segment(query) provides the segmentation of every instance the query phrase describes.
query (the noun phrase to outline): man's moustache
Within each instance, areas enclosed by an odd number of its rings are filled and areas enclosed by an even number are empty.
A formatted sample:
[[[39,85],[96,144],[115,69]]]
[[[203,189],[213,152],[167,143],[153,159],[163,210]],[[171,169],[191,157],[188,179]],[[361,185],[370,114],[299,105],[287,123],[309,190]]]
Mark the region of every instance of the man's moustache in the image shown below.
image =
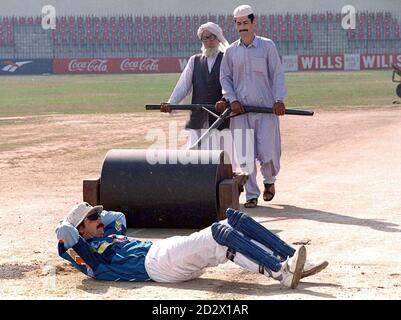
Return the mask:
[[[97,227],[97,229],[103,228],[104,226],[103,222],[102,224],[101,222]]]

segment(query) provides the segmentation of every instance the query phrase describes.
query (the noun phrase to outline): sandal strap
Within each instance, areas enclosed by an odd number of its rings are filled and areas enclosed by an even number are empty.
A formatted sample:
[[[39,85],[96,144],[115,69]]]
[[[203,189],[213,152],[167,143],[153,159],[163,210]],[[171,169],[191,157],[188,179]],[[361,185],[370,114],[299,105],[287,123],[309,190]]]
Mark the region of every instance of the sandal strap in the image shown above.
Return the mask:
[[[256,207],[257,205],[257,198],[253,198],[248,200],[247,200],[244,205],[246,207]]]

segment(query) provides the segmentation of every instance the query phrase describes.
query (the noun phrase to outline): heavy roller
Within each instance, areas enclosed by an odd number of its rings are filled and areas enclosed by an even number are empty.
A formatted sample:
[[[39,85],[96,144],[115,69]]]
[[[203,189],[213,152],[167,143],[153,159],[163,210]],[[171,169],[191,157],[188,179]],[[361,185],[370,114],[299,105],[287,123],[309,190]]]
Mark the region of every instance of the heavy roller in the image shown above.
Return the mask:
[[[232,169],[231,162],[226,152],[219,150],[198,150],[201,145],[210,135],[213,129],[217,128],[225,119],[234,117],[229,106],[220,116],[213,113],[214,105],[172,105],[171,109],[182,110],[188,110],[195,108],[199,108],[214,115],[217,119],[196,143],[187,150],[131,149],[120,149],[110,150],[106,155],[103,163],[100,178],[83,180],[83,200],[93,205],[102,204],[105,210],[119,211],[125,213],[128,227],[143,228],[191,228],[200,229],[208,226],[217,221],[225,219],[225,212],[228,207],[239,209],[239,195],[247,179],[247,174],[234,174]],[[272,108],[258,108],[246,106],[244,111],[249,112],[272,113]],[[311,116],[314,112],[308,111],[287,109],[286,114]],[[146,110],[158,110],[161,105],[146,105]]]
[[[216,221],[225,219],[225,210],[230,207],[239,209],[239,188],[238,183],[245,179],[240,176],[233,177],[232,167],[227,154],[220,150],[156,150],[117,149],[108,151],[103,162],[100,177],[95,179],[86,179],[83,183],[83,199],[93,205],[99,204],[103,205],[105,210],[121,211],[126,215],[128,227],[143,228],[203,228]],[[157,163],[148,160],[156,151],[163,160]]]

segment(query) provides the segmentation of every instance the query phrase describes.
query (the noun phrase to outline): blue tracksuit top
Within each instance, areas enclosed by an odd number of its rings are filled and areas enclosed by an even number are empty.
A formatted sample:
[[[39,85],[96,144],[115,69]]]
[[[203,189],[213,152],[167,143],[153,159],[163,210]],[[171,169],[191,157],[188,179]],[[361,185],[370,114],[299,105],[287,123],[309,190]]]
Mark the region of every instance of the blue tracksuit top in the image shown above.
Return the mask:
[[[59,241],[58,248],[58,252],[61,257],[69,261],[78,270],[91,277],[102,280],[121,281],[151,281],[151,280],[145,268],[145,258],[152,244],[150,241],[129,240],[126,234],[125,218],[123,214],[111,211],[102,211],[101,218],[105,226],[103,236],[84,240],[80,235],[77,242],[71,247],[75,252],[65,248],[64,241]],[[63,235],[67,234],[66,239],[69,235],[68,234],[73,225],[65,226],[65,222],[59,225],[56,231],[59,240],[63,240]],[[58,232],[63,228],[68,232]]]

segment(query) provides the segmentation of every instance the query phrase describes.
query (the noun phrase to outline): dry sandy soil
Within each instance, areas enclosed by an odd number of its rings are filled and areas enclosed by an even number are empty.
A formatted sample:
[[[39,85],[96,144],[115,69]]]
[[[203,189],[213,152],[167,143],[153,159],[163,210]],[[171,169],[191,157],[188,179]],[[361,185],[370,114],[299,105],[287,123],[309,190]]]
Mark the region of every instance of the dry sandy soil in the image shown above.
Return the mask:
[[[263,299],[401,299],[401,214],[401,109],[389,106],[375,109],[354,109],[350,111],[317,111],[314,117],[285,116],[281,122],[283,147],[282,166],[276,186],[277,194],[271,203],[260,201],[260,207],[246,211],[290,243],[307,242],[308,257],[313,260],[327,259],[330,264],[327,269],[315,276],[305,279],[296,290],[288,290],[272,279],[246,272],[230,262],[208,270],[201,278],[181,284],[131,283],[102,282],[90,279],[76,271],[57,255],[54,228],[72,206],[82,200],[82,179],[99,176],[103,158],[110,148],[144,148],[151,143],[144,140],[147,129],[159,127],[168,128],[168,120],[178,120],[178,126],[183,127],[185,114],[169,119],[158,113],[106,115],[62,115],[0,119],[0,298],[57,299]],[[132,230],[128,234],[139,239],[149,238],[155,240],[178,234],[189,234],[192,230]]]

